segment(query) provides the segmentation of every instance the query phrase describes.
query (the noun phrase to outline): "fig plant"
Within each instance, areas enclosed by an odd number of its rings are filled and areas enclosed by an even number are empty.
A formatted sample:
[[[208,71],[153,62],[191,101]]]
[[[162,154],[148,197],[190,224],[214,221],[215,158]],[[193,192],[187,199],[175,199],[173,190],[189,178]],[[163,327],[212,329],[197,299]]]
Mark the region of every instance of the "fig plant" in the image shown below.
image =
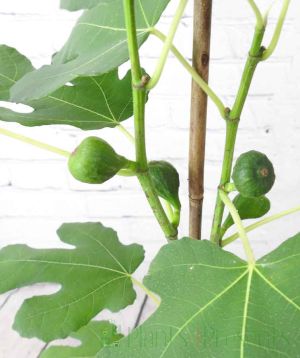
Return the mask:
[[[101,184],[116,175],[136,176],[167,242],[152,263],[148,274],[142,283],[134,277],[134,273],[144,260],[144,250],[140,244],[123,245],[113,229],[104,227],[101,223],[76,223],[62,224],[57,233],[62,242],[72,245],[74,249],[34,249],[24,245],[9,246],[0,250],[0,293],[41,282],[59,283],[62,287],[57,293],[31,298],[25,301],[16,316],[14,327],[23,337],[36,337],[46,342],[70,336],[82,341],[79,347],[54,346],[44,351],[42,357],[144,357],[163,358],[184,357],[188,358],[205,357],[298,357],[300,350],[299,336],[300,314],[300,234],[295,235],[263,258],[256,260],[248,238],[247,232],[289,214],[299,211],[299,207],[262,219],[245,228],[243,220],[262,218],[270,209],[270,202],[266,195],[274,185],[275,177],[273,165],[265,155],[254,150],[240,155],[234,166],[234,152],[239,123],[256,67],[272,55],[277,46],[290,2],[283,0],[281,12],[271,41],[267,48],[263,46],[268,14],[264,16],[254,0],[247,1],[254,13],[256,22],[253,39],[233,108],[228,108],[172,43],[188,0],[180,0],[167,35],[160,32],[155,26],[171,0],[61,0],[61,7],[70,11],[84,10],[64,47],[52,57],[52,64],[35,70],[27,58],[14,49],[4,45],[0,46],[0,100],[28,105],[34,111],[23,113],[0,107],[0,120],[30,126],[66,124],[86,130],[99,130],[106,127],[119,129],[135,144],[136,160],[132,161],[119,154],[99,136],[86,138],[72,154],[47,144],[1,129],[1,133],[67,157],[70,172],[76,179],[89,184]],[[162,160],[148,161],[145,137],[145,108],[148,98],[160,79],[170,51],[217,108],[226,126],[224,157],[210,240],[194,240],[188,237],[178,239],[178,227],[180,223],[179,175],[172,164]],[[116,312],[134,303],[136,297],[135,286],[139,286],[157,306],[155,313],[124,338],[111,323],[94,319],[104,308]],[[164,44],[153,74],[149,74],[142,68],[139,47],[151,36],[157,37]],[[224,250],[225,246],[240,238],[247,256],[244,260]],[[120,123],[134,116],[134,135],[128,132]],[[130,70],[124,78],[119,78],[118,67],[129,60]],[[226,231],[235,224],[238,233],[225,237]],[[225,218],[225,207],[229,214]]]

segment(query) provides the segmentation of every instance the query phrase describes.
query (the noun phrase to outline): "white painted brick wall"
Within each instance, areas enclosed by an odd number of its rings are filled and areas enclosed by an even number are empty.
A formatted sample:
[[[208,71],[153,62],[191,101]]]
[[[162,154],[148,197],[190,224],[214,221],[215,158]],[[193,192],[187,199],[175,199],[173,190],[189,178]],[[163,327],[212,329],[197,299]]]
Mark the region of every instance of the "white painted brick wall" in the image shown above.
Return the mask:
[[[60,244],[54,232],[62,222],[101,220],[104,224],[116,228],[123,243],[138,242],[145,244],[148,263],[165,240],[153,218],[142,193],[135,179],[115,178],[103,186],[91,187],[75,182],[67,172],[65,159],[1,136],[0,141],[0,247],[10,244],[24,242],[35,247],[52,247]],[[271,60],[259,66],[245,109],[237,146],[237,154],[250,149],[265,151],[274,162],[277,173],[277,182],[270,196],[273,200],[272,213],[300,204],[300,172],[298,165],[300,158],[300,123],[299,119],[300,105],[300,7],[297,1],[293,1],[279,46]],[[187,234],[188,217],[187,186],[187,166],[190,78],[171,55],[167,68],[158,87],[153,91],[147,110],[149,157],[153,159],[169,159],[176,165],[181,175],[181,197],[183,204],[182,234]],[[0,42],[14,47],[32,59],[35,67],[49,62],[51,54],[59,49],[67,38],[78,15],[59,10],[58,0],[0,0]],[[214,7],[212,46],[211,85],[229,106],[233,102],[252,35],[254,20],[246,0],[216,0]],[[204,219],[204,234],[206,238],[209,234],[216,187],[219,176],[224,138],[224,124],[215,108],[210,104],[208,126],[206,176],[206,195]],[[67,149],[72,150],[87,134],[70,127],[24,128],[16,124],[0,124],[4,127]],[[0,358],[25,357],[35,357],[42,345],[33,341],[22,340],[10,330],[11,316],[2,314],[0,318]],[[257,255],[261,255],[277,245],[287,237],[299,231],[299,214],[261,229],[255,235],[251,234]],[[192,11],[191,0],[176,38],[176,43],[188,59],[191,55]],[[120,133],[110,129],[101,131],[100,135],[109,140],[119,152],[132,157],[134,151]],[[161,45],[156,39],[150,39],[149,44],[142,49],[143,66],[150,72],[154,68]],[[177,1],[173,0],[166,12],[159,27],[166,32]],[[276,20],[275,11],[270,18],[269,39]],[[265,8],[272,0],[257,0]],[[12,301],[10,314],[20,304]],[[241,252],[239,244],[232,247],[235,252]],[[128,121],[127,127],[132,130],[132,121]],[[34,292],[26,290],[22,297]],[[141,268],[139,275],[147,269]]]

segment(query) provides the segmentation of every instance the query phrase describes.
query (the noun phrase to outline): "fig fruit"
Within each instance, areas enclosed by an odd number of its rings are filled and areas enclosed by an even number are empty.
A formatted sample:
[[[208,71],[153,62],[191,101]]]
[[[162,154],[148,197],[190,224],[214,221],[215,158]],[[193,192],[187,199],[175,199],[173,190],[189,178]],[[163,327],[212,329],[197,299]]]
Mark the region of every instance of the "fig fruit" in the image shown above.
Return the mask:
[[[260,152],[252,150],[241,155],[237,160],[233,170],[232,178],[236,188],[239,193],[245,197],[259,197],[269,192],[273,186],[275,179],[275,175],[273,166],[271,162],[266,155]]]
[[[181,206],[179,198],[179,185],[180,187],[179,175],[177,171],[173,165],[168,162],[164,161],[150,161],[149,164],[149,172],[156,191],[158,196],[169,202],[175,209],[180,210]]]
[[[68,166],[71,173],[74,178],[84,183],[93,184],[102,184],[117,174],[122,168],[126,167],[128,161],[125,157],[119,156],[108,143],[102,139],[97,137],[89,137],[84,139],[71,155],[69,159]]]
[[[239,194],[234,198],[233,203],[238,211],[239,215],[242,220],[259,218],[263,216],[268,213],[271,207],[270,200],[265,196],[249,198],[245,197]],[[229,214],[223,224],[222,230],[223,235],[234,223],[231,215]]]

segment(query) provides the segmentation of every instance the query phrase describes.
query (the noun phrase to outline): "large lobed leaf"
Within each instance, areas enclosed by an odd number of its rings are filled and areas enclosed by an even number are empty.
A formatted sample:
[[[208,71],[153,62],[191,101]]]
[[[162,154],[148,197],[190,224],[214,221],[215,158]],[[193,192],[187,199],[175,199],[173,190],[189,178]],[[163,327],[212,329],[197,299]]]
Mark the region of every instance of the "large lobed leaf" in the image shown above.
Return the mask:
[[[70,338],[71,337],[80,341],[81,342],[80,346],[75,347],[65,346],[53,346],[44,351],[40,356],[40,358],[73,358],[78,357],[83,358],[94,357],[104,346],[110,345],[119,341],[122,337],[122,335],[116,332],[116,327],[112,324],[108,322],[104,321],[91,321],[88,325],[81,328],[78,332],[71,334]]]
[[[258,261],[254,268],[235,256],[206,241],[198,242],[186,239],[170,244],[162,249],[152,264],[149,275],[145,281],[146,286],[161,297],[162,302],[159,308],[146,322],[127,337],[121,340],[118,347],[108,347],[99,352],[97,358],[138,357],[165,358],[268,358],[299,357],[300,345],[300,233],[286,242],[273,252]]]
[[[123,79],[119,79],[117,68],[101,76],[76,78],[72,83],[72,86],[66,85],[62,87],[46,97],[38,100],[22,102],[30,106],[35,110],[29,113],[16,112],[6,108],[0,108],[0,120],[11,122],[17,122],[26,126],[34,126],[56,124],[65,124],[75,126],[85,130],[96,129],[100,129],[104,127],[114,127],[120,124],[120,122],[127,119],[133,115],[132,97],[131,76],[130,71]],[[14,83],[26,74],[34,70],[29,60],[13,48],[2,45],[0,48],[0,99],[8,101],[9,97],[9,92]]]
[[[30,72],[34,69],[31,63],[27,58],[23,56],[14,49],[3,44],[0,48],[0,100],[5,101],[9,100],[10,96],[9,92],[11,87],[21,78],[26,74]]]
[[[123,246],[118,240],[116,232],[97,223],[89,223],[79,224],[65,224],[57,231],[62,242],[75,246],[75,249],[33,249],[23,245],[8,246],[0,251],[0,294],[16,288],[39,283],[59,283],[62,287],[58,292],[52,295],[37,297],[26,300],[17,314],[14,326],[23,337],[37,337],[45,341],[51,341],[58,338],[64,338],[85,325],[103,309],[108,309],[115,312],[133,303],[136,296],[131,280],[131,275],[144,259],[144,249],[138,245]]]
[[[17,102],[21,102],[25,100],[41,98],[56,90],[56,89],[80,76],[94,76],[102,74],[112,70],[128,60],[127,34],[126,34],[122,0],[111,0],[102,2],[97,6],[85,11],[76,24],[65,46],[54,56],[52,65],[44,67],[25,76],[12,87],[12,99]],[[170,0],[139,0],[135,2],[136,4],[136,17],[138,32],[138,41],[140,46],[146,40],[149,34],[149,29],[155,25]]]

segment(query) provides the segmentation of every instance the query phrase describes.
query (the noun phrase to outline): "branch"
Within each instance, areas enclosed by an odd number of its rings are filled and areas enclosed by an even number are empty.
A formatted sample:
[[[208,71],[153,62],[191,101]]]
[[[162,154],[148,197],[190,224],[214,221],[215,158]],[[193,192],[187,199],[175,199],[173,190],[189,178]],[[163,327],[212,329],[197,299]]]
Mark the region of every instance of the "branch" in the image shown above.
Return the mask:
[[[219,187],[223,187],[230,182],[230,178],[232,170],[235,146],[237,135],[240,118],[246,101],[256,68],[258,64],[261,60],[262,52],[261,46],[264,35],[264,27],[260,30],[256,28],[254,34],[252,43],[242,77],[239,88],[232,110],[228,112],[228,115],[226,119],[226,135],[224,153],[220,183]],[[220,233],[222,220],[224,212],[224,205],[218,193],[215,207],[214,216],[211,233],[211,241],[219,245],[220,243]]]
[[[146,149],[145,132],[145,124],[146,84],[144,80],[140,63],[139,51],[136,28],[134,0],[123,0],[128,43],[128,47],[132,73],[132,84],[134,116],[135,136],[136,159],[137,167],[137,177],[155,216],[167,239],[177,239],[177,229],[175,229],[169,220],[164,210],[155,190],[149,173]]]

